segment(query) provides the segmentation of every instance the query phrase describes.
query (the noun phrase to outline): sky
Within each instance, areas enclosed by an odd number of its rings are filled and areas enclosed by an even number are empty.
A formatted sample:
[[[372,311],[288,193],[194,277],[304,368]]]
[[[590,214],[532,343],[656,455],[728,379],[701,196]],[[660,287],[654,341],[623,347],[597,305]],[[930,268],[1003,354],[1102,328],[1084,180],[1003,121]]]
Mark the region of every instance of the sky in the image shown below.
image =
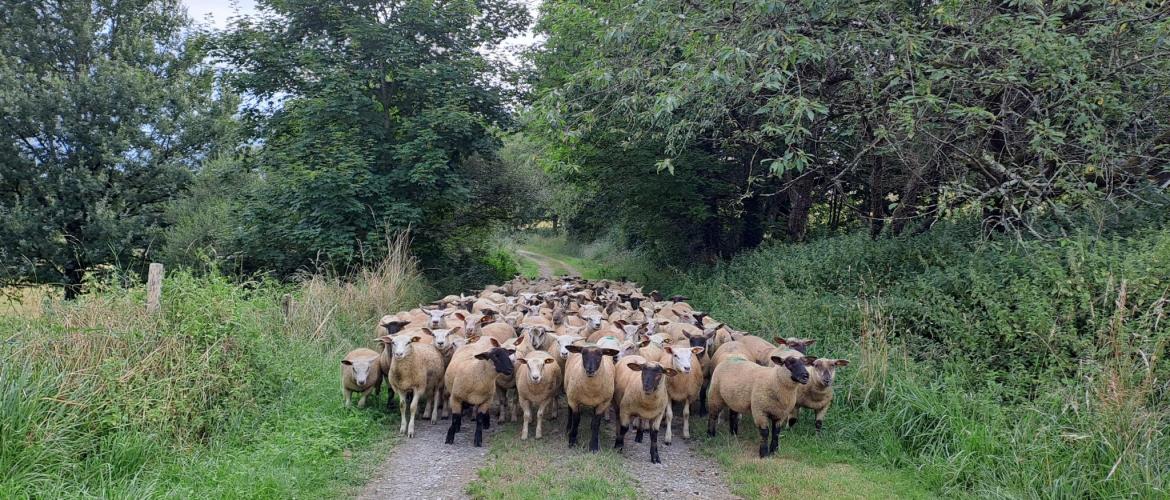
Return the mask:
[[[181,0],[188,9],[188,13],[196,22],[205,23],[216,28],[224,28],[227,24],[228,17],[238,14],[252,14],[255,10],[255,0]],[[512,52],[521,48],[530,46],[537,42],[537,38],[529,31],[521,35],[507,39],[497,51]],[[541,0],[522,0],[529,8],[534,19]]]

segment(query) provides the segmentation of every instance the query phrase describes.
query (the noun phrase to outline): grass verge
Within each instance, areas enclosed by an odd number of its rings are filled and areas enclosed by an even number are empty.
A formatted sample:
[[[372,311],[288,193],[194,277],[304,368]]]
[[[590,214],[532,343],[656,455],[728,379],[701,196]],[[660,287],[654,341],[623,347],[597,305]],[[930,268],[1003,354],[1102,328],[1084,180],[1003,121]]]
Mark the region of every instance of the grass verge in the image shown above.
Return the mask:
[[[597,455],[578,449],[568,449],[562,434],[552,431],[540,440],[521,441],[515,424],[511,424],[492,435],[489,464],[478,472],[479,479],[469,484],[468,493],[475,498],[540,500],[550,498],[563,499],[636,498],[633,479],[622,469],[623,457],[605,448]],[[568,412],[562,410],[560,419],[546,423],[545,429],[550,430],[563,425]],[[588,428],[584,442],[588,441]]]

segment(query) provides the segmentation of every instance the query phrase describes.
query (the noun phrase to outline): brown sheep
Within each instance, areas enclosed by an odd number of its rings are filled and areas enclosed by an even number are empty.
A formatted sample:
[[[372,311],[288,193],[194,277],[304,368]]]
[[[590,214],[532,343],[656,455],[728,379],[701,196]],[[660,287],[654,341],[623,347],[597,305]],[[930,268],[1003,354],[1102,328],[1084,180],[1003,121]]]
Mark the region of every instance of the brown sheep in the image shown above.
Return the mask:
[[[423,418],[430,416],[432,423],[437,423],[439,416],[439,401],[442,395],[442,382],[445,370],[442,355],[432,344],[421,343],[422,337],[417,335],[400,334],[389,339],[392,355],[389,377],[390,386],[400,400],[400,433],[410,438],[414,437],[415,421],[419,400],[425,395],[429,402]],[[407,415],[406,398],[408,393],[412,394],[408,422]]]
[[[528,427],[532,417],[531,412],[531,406],[537,405],[535,438],[539,440],[542,436],[542,424],[546,408],[550,403],[556,404],[561,382],[561,371],[553,356],[543,351],[536,350],[530,352],[524,357],[518,358],[519,368],[516,377],[516,384],[519,402],[523,413],[523,421],[521,435],[521,440],[526,440],[528,436]]]
[[[594,411],[591,427],[590,451],[595,452],[599,451],[599,434],[602,417],[612,405],[612,399],[614,388],[614,366],[613,357],[620,352],[616,349],[589,346],[570,345],[566,348],[572,354],[566,365],[565,382],[566,399],[569,407],[568,438],[569,446],[576,446],[582,407],[592,407]]]
[[[461,429],[462,411],[465,404],[473,409],[476,421],[476,429],[474,439],[474,446],[481,447],[483,430],[490,428],[489,407],[495,396],[496,374],[511,375],[515,372],[512,357],[514,350],[499,347],[499,343],[490,337],[483,337],[461,348],[455,352],[445,374],[444,384],[449,397],[449,403],[451,411],[451,424],[445,440],[445,444],[453,444],[455,435]]]
[[[741,355],[732,356],[724,360],[714,371],[709,390],[708,435],[714,436],[717,418],[725,406],[729,411],[729,425],[731,434],[738,434],[738,414],[750,412],[761,437],[759,456],[763,458],[776,451],[781,424],[785,423],[794,410],[797,396],[797,387],[808,382],[809,376],[806,366],[812,364],[812,358],[804,357],[795,351],[788,351],[789,354],[773,356],[776,366],[764,367]]]
[[[676,370],[663,367],[660,363],[648,362],[639,356],[629,356],[620,363],[619,371],[629,370],[641,376],[635,377],[625,375],[621,376],[618,404],[619,429],[615,437],[615,449],[620,451],[624,446],[624,439],[633,418],[639,419],[640,425],[638,435],[643,430],[648,428],[650,433],[650,463],[662,463],[658,452],[657,439],[661,422],[671,403],[663,379],[664,374],[668,380],[676,376]]]
[[[678,402],[682,403],[683,438],[690,439],[689,420],[691,405],[697,403],[704,383],[702,363],[697,357],[705,351],[703,347],[666,346],[663,353],[658,361],[665,367],[677,370],[679,375],[667,378],[667,393],[671,402]],[[673,439],[672,427],[673,409],[670,404],[666,410],[666,432],[664,440],[665,444],[671,444]]]
[[[351,405],[351,396],[353,392],[361,392],[361,397],[358,403],[359,408],[365,408],[367,396],[377,387],[381,385],[381,376],[382,372],[380,368],[379,353],[367,348],[360,348],[350,351],[341,362],[341,386],[346,408]]]
[[[795,426],[801,408],[806,408],[815,412],[815,427],[817,434],[821,432],[825,415],[831,403],[833,396],[833,389],[832,385],[835,378],[835,372],[837,368],[847,366],[850,362],[844,359],[814,358],[809,383],[798,388],[796,407],[790,417],[788,423],[788,427]]]

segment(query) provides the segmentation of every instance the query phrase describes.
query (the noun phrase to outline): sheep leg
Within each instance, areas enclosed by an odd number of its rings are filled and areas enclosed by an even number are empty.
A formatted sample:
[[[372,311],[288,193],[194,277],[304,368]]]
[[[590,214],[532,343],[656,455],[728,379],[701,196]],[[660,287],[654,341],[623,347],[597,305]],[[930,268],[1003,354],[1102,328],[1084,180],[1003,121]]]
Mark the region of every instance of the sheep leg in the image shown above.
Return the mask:
[[[577,445],[578,435],[578,429],[581,416],[579,412],[576,412],[570,405],[567,428],[569,443],[569,447],[574,447]]]
[[[439,419],[441,402],[442,402],[442,394],[443,390],[441,386],[435,389],[433,395],[433,403],[431,417],[431,421],[432,425],[437,423]]]
[[[482,447],[484,424],[489,414],[479,410],[476,415],[476,426],[474,436],[474,447]]]
[[[639,421],[636,427],[635,442],[638,443],[643,443],[643,436],[645,428],[643,422]]]
[[[591,435],[589,449],[590,451],[595,453],[600,450],[599,442],[600,428],[604,412],[599,412],[594,414],[591,424]]]
[[[619,429],[617,434],[615,438],[614,449],[618,450],[619,454],[623,450],[625,437],[629,429],[629,425],[623,425],[619,424]],[[641,431],[639,426],[639,435]]]
[[[657,445],[658,439],[658,430],[656,427],[652,426],[650,430],[650,448],[651,464],[660,464],[661,462]]]
[[[484,421],[483,426],[484,430],[489,430],[491,426],[491,421],[490,404],[485,403],[483,407],[480,410],[483,414]]]
[[[707,394],[710,384],[710,380],[708,379],[704,381],[704,382],[699,395],[699,406],[696,413],[700,417],[707,416]]]
[[[778,440],[782,425],[781,426],[782,419],[775,419],[777,420],[772,420],[771,425],[772,433],[769,453],[774,453],[778,448]]]
[[[528,440],[528,435],[529,423],[531,416],[530,402],[524,398],[520,398],[520,404],[523,414],[522,427],[520,439],[523,440]],[[539,415],[538,417],[537,425],[539,429]]]
[[[358,408],[365,408],[367,399],[369,395],[373,388],[371,387],[362,392],[362,396],[358,402]]]
[[[683,402],[683,435],[684,439],[690,439],[689,425],[690,407],[690,401],[689,399]]]
[[[549,419],[552,420],[557,420],[559,416],[560,399],[560,395],[555,395],[552,400],[551,405],[551,413]]]
[[[413,391],[413,395],[410,407],[410,419],[407,434],[407,438],[413,438],[415,433],[415,420],[417,413],[417,408],[423,391],[417,389]]]
[[[515,397],[510,399],[511,413],[512,413],[511,418],[513,422],[519,421],[519,416],[518,412],[519,400],[518,389],[512,389],[516,392]]]
[[[535,439],[542,439],[542,425],[546,408],[550,401],[546,400],[540,404],[537,411],[536,422]],[[526,415],[525,417],[526,423],[528,418]]]
[[[401,399],[399,404],[400,416],[400,434],[406,434],[408,425],[408,421],[406,413],[407,407],[405,403],[407,395],[407,391],[403,391],[401,392],[395,391],[397,396]]]
[[[451,424],[446,437],[445,444],[453,444],[455,435],[459,430],[462,416],[461,409],[458,404],[453,403],[452,406],[454,409],[451,416]]]
[[[666,427],[666,431],[664,439],[664,444],[669,445],[672,443],[673,434],[672,432],[673,410],[673,402],[668,400],[666,407],[665,413]]]
[[[760,437],[759,458],[766,458],[769,454],[769,429],[767,425],[758,427]]]
[[[821,409],[816,411],[815,420],[815,428],[818,436],[821,432],[825,415],[828,409],[827,405]]]
[[[738,435],[739,414],[733,411],[729,411],[729,430],[730,434],[734,435]]]

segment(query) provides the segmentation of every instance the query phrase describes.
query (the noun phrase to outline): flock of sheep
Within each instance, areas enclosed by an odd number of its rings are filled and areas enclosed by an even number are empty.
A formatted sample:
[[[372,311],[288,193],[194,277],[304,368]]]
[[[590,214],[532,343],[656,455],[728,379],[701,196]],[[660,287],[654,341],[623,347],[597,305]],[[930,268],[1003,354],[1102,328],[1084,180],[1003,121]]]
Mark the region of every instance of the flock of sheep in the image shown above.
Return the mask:
[[[767,340],[735,330],[690,307],[680,295],[664,300],[657,291],[645,296],[633,282],[573,278],[529,280],[520,276],[501,286],[489,286],[477,296],[448,296],[428,306],[383,317],[375,330],[382,352],[361,348],[351,351],[341,363],[341,382],[347,407],[354,392],[361,393],[359,406],[386,381],[400,401],[401,433],[413,438],[419,402],[425,400],[422,419],[451,418],[445,442],[453,445],[466,409],[475,417],[474,446],[480,446],[494,408],[500,421],[518,420],[517,405],[523,412],[521,439],[527,439],[535,408],[535,439],[541,439],[546,410],[556,419],[562,396],[568,405],[568,444],[576,446],[582,413],[592,409],[590,451],[598,451],[601,419],[616,417],[615,448],[621,449],[630,426],[636,427],[636,443],[649,431],[651,463],[660,463],[657,444],[660,427],[665,422],[665,444],[672,443],[673,402],[682,406],[682,437],[690,438],[689,415],[693,404],[700,415],[708,414],[708,434],[713,436],[722,411],[727,409],[730,432],[737,435],[739,415],[750,414],[760,434],[760,457],[776,452],[781,426],[795,424],[800,407],[813,410],[818,433],[832,399],[835,370],[849,361],[814,357],[804,354],[814,340],[793,338]],[[387,397],[387,407],[392,409],[394,397]]]

